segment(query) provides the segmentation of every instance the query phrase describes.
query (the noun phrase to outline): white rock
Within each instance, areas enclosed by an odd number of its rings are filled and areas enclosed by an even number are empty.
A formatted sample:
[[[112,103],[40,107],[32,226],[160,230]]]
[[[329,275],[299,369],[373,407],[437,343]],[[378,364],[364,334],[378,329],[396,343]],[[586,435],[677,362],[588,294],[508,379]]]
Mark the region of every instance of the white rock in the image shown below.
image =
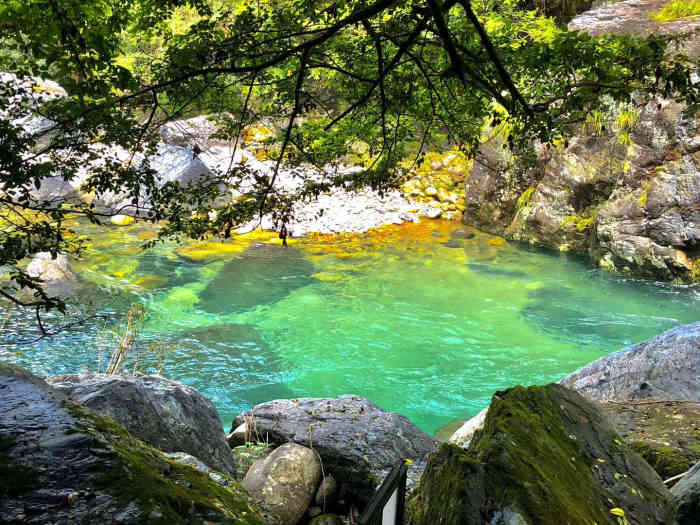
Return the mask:
[[[476,415],[464,423],[448,440],[448,442],[464,447],[468,446],[474,433],[483,426],[488,409],[486,408],[481,411]]]
[[[48,283],[58,282],[73,281],[77,280],[77,276],[71,267],[67,255],[58,253],[55,260],[49,252],[38,252],[31,260],[26,269],[27,274],[35,278],[39,278]]]

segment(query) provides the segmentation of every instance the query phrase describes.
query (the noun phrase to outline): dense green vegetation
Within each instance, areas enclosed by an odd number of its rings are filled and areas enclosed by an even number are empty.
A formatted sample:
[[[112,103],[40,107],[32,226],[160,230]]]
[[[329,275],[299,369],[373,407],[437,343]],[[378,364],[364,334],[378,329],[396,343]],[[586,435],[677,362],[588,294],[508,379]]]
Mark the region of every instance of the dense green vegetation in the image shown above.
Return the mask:
[[[654,14],[653,17],[660,22],[667,22],[691,16],[700,15],[700,1],[696,0],[672,0],[667,3],[659,12]]]
[[[517,0],[377,0],[373,1],[279,0],[250,3],[221,0],[104,0],[88,3],[78,0],[7,0],[0,5],[0,70],[54,79],[66,88],[70,96],[45,103],[40,110],[56,124],[39,136],[25,136],[16,120],[33,101],[7,84],[0,91],[0,206],[0,265],[11,268],[14,285],[0,290],[6,299],[39,309],[62,307],[62,302],[43,293],[37,282],[21,270],[21,261],[35,251],[77,252],[83,241],[66,228],[65,218],[78,213],[98,222],[109,214],[85,202],[57,202],[34,198],[33,190],[51,175],[74,180],[82,167],[93,163],[81,187],[87,193],[125,192],[133,199],[146,194],[150,205],[142,214],[151,221],[168,220],[161,236],[184,234],[199,238],[212,233],[229,236],[237,224],[263,213],[272,213],[283,238],[294,200],[312,197],[331,186],[368,184],[383,190],[397,185],[415,162],[428,150],[456,145],[469,155],[477,149],[485,126],[504,125],[511,147],[530,148],[535,138],[546,143],[566,137],[592,113],[612,101],[629,102],[634,92],[637,104],[659,95],[676,98],[695,108],[698,87],[691,84],[686,57],[669,55],[671,37],[590,36],[567,31],[553,20],[523,9]],[[234,140],[253,122],[273,122],[278,134],[271,140],[278,164],[271,177],[260,175],[248,195],[209,214],[221,180],[233,187],[249,168],[235,165],[218,180],[203,181],[185,191],[173,183],[158,190],[154,171],[136,153],[154,151],[158,127],[168,121],[202,113],[218,114],[222,137]],[[276,171],[282,163],[322,166],[355,159],[359,148],[364,171],[307,183],[294,197],[275,193]],[[131,152],[128,163],[105,160],[95,143],[119,146]],[[17,285],[35,290],[31,300],[17,298]]]

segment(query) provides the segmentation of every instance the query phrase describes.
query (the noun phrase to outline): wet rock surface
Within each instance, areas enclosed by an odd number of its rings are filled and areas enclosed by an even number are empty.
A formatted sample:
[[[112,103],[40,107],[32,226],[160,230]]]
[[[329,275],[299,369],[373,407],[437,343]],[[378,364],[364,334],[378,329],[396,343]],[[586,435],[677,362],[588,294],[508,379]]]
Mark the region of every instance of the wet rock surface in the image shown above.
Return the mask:
[[[188,524],[205,522],[239,524],[260,524],[264,523],[262,513],[247,501],[240,488],[222,486],[209,478],[206,474],[169,460],[159,452],[132,437],[122,426],[74,402],[39,378],[19,367],[0,363],[0,470],[0,523],[17,524],[129,524],[159,522]]]
[[[485,420],[483,430],[476,434],[467,450],[445,443],[429,458],[426,470],[408,503],[408,523],[413,525],[438,523],[449,524],[517,523],[522,524],[588,523],[618,524],[610,509],[622,509],[630,523],[667,524],[675,522],[675,502],[659,477],[647,463],[621,440],[598,406],[559,384],[544,387],[516,387],[495,394]]]
[[[196,457],[215,470],[230,475],[235,471],[234,461],[227,443],[221,422],[212,402],[190,387],[158,376],[109,376],[94,374],[80,375],[64,375],[47,378],[48,383],[74,400],[120,423],[135,437],[165,452],[184,452]]]
[[[597,360],[573,373],[559,382],[564,385],[575,390],[588,398],[598,400],[617,400],[636,399],[648,397],[647,391],[657,391],[653,397],[674,400],[700,401],[700,322],[669,330],[652,339],[615,352]]]
[[[400,461],[407,459],[419,460],[414,462],[409,477],[415,481],[420,474],[421,460],[436,447],[437,441],[420,430],[403,415],[383,410],[375,404],[365,399],[353,396],[342,396],[338,398],[304,398],[289,400],[277,400],[257,405],[249,412],[240,415],[233,422],[234,428],[245,422],[246,416],[254,418],[253,439],[279,444],[292,442],[312,447],[320,456],[326,473],[332,474],[342,489],[343,485],[360,501],[366,503],[393,466]]]

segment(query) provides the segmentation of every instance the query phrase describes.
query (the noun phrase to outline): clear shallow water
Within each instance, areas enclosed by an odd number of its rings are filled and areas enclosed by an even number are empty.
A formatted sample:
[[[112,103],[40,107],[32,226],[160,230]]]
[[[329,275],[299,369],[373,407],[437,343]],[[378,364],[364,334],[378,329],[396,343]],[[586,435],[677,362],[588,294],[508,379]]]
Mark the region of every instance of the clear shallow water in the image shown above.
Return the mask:
[[[102,311],[118,319],[134,301],[142,303],[148,312],[142,341],[173,341],[175,350],[165,358],[165,376],[192,385],[214,401],[226,426],[241,411],[260,402],[282,397],[329,396],[350,393],[367,397],[383,407],[403,413],[428,433],[456,419],[468,417],[487,405],[494,391],[518,384],[540,384],[554,381],[604,354],[648,338],[674,326],[699,320],[700,290],[622,278],[593,269],[570,257],[519,248],[492,237],[441,221],[427,221],[418,225],[391,226],[369,235],[309,239],[289,248],[247,240],[234,249],[194,263],[177,255],[175,246],[160,246],[146,253],[137,248],[152,233],[139,226],[97,232],[91,253],[76,268],[89,284],[78,304],[83,311]],[[36,328],[30,318],[10,311],[0,331],[0,358],[16,361],[43,376],[97,369],[97,343],[104,321],[93,322],[30,345],[17,344],[36,335]]]

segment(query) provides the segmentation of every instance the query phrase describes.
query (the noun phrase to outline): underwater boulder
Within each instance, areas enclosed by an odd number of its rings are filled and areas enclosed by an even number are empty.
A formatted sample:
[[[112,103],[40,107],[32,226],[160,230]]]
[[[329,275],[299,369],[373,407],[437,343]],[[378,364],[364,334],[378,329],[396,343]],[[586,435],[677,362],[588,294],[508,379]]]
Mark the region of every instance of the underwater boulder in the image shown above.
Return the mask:
[[[247,249],[240,257],[225,264],[218,274],[199,295],[199,307],[210,313],[235,313],[249,310],[257,306],[276,302],[284,298],[296,289],[317,282],[312,276],[315,270],[312,264],[304,257],[302,253],[294,248],[260,244]]]
[[[408,522],[412,525],[454,524],[469,525],[518,523],[522,525],[571,524],[587,523],[618,524],[617,517],[624,513],[629,523],[669,524],[674,522],[675,506],[671,495],[659,477],[643,459],[621,440],[599,407],[567,388],[555,384],[525,388],[520,386],[495,394],[485,419],[483,429],[476,432],[467,450],[447,442],[429,457],[426,470],[408,502]]]

